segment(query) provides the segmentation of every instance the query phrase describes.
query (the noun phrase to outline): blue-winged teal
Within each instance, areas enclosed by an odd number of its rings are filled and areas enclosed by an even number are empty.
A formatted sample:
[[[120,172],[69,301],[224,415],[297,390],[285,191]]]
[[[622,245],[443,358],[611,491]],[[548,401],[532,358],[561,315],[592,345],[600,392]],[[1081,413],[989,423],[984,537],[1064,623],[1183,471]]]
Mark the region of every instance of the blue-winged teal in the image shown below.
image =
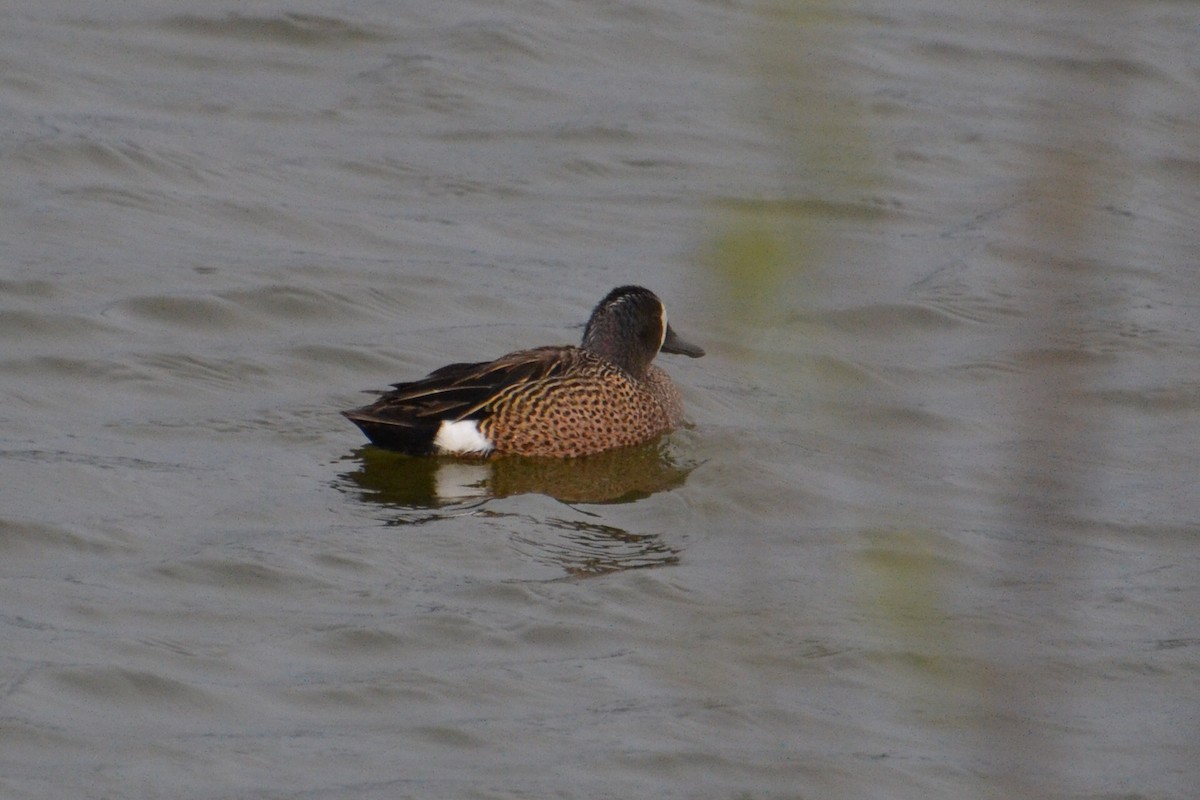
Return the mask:
[[[665,308],[657,296],[640,286],[614,288],[594,309],[585,329],[581,346],[550,346],[515,352],[490,362],[453,364],[440,368],[419,381],[398,384],[370,405],[344,412],[376,445],[412,454],[488,455],[494,452],[570,458],[647,441],[678,426],[683,414],[680,395],[665,372],[651,363],[659,351],[700,357],[705,351],[678,338],[668,323]]]

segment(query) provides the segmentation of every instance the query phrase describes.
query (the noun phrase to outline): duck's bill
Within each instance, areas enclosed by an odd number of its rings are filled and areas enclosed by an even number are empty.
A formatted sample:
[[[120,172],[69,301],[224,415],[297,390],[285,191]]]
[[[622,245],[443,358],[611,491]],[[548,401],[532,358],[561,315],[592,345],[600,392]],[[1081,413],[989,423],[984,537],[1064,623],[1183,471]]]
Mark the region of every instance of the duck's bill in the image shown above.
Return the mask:
[[[694,358],[700,357],[705,355],[705,351],[698,346],[690,343],[680,338],[668,324],[666,331],[666,335],[660,350],[666,353],[685,355]]]

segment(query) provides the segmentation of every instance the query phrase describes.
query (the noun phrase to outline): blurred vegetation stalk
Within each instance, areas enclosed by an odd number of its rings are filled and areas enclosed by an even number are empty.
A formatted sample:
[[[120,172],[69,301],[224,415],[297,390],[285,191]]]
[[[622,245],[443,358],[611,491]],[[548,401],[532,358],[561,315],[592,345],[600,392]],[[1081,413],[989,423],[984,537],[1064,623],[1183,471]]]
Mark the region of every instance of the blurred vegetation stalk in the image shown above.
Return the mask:
[[[862,204],[863,196],[872,192],[877,166],[871,151],[863,109],[844,82],[828,80],[835,73],[845,29],[841,3],[830,0],[763,0],[760,6],[760,23],[748,46],[761,94],[747,99],[738,112],[759,119],[779,145],[779,180],[775,186],[762,187],[756,197],[724,197],[710,257],[730,323],[768,330],[783,321],[805,317],[812,297],[822,297],[821,265],[835,261],[836,238],[828,234],[831,221]]]

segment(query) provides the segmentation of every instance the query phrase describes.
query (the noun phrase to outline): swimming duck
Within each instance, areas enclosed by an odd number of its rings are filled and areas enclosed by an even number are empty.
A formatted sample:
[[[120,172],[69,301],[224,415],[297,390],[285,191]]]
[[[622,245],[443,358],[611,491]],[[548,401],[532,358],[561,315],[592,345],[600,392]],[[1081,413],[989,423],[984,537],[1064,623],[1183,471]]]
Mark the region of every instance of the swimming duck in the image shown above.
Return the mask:
[[[622,286],[611,291],[591,312],[580,346],[549,346],[514,352],[489,362],[458,363],[445,366],[416,381],[396,384],[372,404],[343,412],[375,445],[415,455],[435,454],[481,456],[496,454],[560,457],[575,457],[645,442],[675,428],[684,418],[680,394],[665,372],[651,363],[659,352],[701,357],[705,351],[681,339],[668,323],[664,305],[654,293],[640,286]]]

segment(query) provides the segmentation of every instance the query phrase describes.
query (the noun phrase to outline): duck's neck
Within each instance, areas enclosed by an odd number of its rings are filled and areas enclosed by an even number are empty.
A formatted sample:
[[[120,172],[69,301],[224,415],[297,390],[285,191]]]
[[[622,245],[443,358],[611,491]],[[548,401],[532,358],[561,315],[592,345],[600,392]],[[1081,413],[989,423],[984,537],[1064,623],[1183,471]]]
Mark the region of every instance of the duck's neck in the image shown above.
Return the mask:
[[[589,325],[583,337],[582,348],[599,356],[615,364],[631,376],[638,379],[644,377],[654,354],[647,358],[642,344],[624,332],[614,328],[607,328],[602,323]]]

